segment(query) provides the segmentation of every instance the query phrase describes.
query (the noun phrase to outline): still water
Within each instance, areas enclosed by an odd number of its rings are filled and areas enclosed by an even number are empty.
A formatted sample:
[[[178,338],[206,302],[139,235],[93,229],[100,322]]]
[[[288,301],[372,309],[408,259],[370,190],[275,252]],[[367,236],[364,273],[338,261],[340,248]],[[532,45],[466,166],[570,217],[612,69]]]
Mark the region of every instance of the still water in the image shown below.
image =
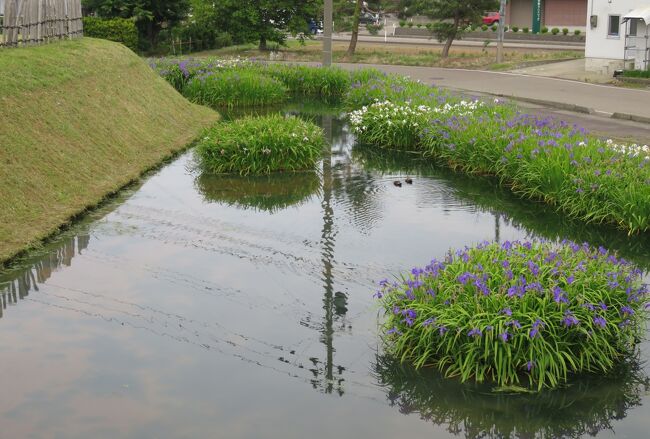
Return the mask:
[[[639,360],[609,376],[575,381],[566,389],[529,396],[492,394],[489,386],[464,385],[440,377],[435,371],[413,371],[382,355],[377,326],[378,309],[372,298],[378,280],[442,256],[448,249],[481,241],[538,237],[575,239],[614,248],[646,269],[650,266],[649,237],[631,239],[611,230],[575,224],[537,204],[517,200],[487,179],[462,177],[404,155],[373,151],[355,144],[347,126],[336,114],[305,115],[324,127],[331,147],[325,154],[320,172],[255,178],[201,175],[195,168],[191,151],[124,193],[0,277],[0,344],[2,351],[0,437],[23,438],[214,438],[577,437],[584,436],[645,438],[650,428],[649,367],[645,364],[650,346],[643,343]],[[411,176],[414,184],[396,187],[392,181]]]

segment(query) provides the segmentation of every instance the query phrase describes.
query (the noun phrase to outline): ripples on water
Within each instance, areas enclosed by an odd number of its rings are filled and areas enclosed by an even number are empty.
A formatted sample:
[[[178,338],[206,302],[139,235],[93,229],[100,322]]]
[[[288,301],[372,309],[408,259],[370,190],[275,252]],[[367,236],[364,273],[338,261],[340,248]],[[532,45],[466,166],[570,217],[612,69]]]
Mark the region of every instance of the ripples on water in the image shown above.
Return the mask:
[[[191,151],[51,243],[46,249],[20,262],[15,268],[0,275],[1,333],[5,374],[0,410],[4,433],[12,437],[303,437],[391,437],[426,434],[441,437],[544,437],[623,434],[641,438],[647,430],[647,371],[644,364],[632,364],[611,377],[578,381],[567,389],[536,395],[494,395],[489,388],[443,379],[433,371],[412,371],[382,356],[378,345],[377,308],[371,298],[377,280],[444,254],[448,248],[485,240],[529,237],[566,238],[612,247],[647,269],[650,265],[650,244],[646,236],[635,240],[607,229],[575,224],[534,203],[522,203],[485,178],[469,178],[444,171],[407,153],[398,154],[356,146],[347,126],[335,114],[306,113],[324,128],[331,145],[318,172],[269,177],[205,176],[193,171]],[[393,186],[393,180],[413,177],[413,185]],[[648,350],[644,343],[639,362],[645,360]]]

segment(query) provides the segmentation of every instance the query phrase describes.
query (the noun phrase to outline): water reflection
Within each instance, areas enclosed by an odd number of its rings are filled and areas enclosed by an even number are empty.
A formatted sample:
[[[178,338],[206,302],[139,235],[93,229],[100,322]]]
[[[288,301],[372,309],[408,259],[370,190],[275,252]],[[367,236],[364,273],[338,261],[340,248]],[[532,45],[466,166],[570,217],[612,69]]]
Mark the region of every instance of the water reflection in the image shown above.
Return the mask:
[[[558,213],[544,203],[522,200],[506,189],[500,187],[493,178],[460,174],[435,165],[432,161],[405,152],[385,150],[380,151],[358,144],[352,151],[352,157],[367,169],[387,173],[437,176],[449,183],[444,187],[449,191],[441,195],[452,204],[461,201],[465,205],[493,213],[495,217],[495,239],[499,239],[501,223],[526,231],[529,237],[539,237],[549,239],[570,239],[577,242],[584,242],[618,251],[624,257],[630,259],[645,270],[650,270],[650,234],[640,234],[631,239],[626,233],[609,226],[583,223]]]
[[[624,364],[607,376],[591,376],[572,382],[567,388],[530,394],[501,394],[492,392],[488,385],[462,384],[456,380],[445,378],[436,370],[427,368],[418,371],[402,365],[393,357],[378,355],[374,367],[374,372],[380,385],[384,388],[388,401],[403,414],[418,414],[422,419],[443,427],[452,434],[469,438],[495,437],[500,438],[545,438],[593,436],[604,430],[613,431],[613,423],[626,417],[630,410],[641,405],[643,396],[650,390],[650,379],[642,373],[638,360],[632,360]]]
[[[45,255],[37,259],[35,262],[26,264],[26,268],[19,268],[0,276],[0,319],[8,305],[14,305],[29,295],[30,291],[38,291],[38,284],[43,283],[49,279],[55,271],[64,266],[71,266],[73,258],[87,248],[90,240],[90,235],[82,233],[63,240],[60,244]]]
[[[291,206],[297,206],[303,203],[311,197],[319,193],[320,185],[319,176],[314,172],[299,172],[295,173],[280,173],[269,176],[216,175],[207,173],[200,174],[195,181],[196,187],[207,202],[218,202],[247,209],[251,209],[273,213]]]

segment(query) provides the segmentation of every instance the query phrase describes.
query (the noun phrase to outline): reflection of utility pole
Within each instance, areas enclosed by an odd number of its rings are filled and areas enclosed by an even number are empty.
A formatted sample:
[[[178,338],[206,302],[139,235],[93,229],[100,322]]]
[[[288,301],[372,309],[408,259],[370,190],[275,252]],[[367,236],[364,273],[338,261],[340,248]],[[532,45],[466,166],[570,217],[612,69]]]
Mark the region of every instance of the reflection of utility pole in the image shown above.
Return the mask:
[[[343,392],[341,384],[342,380],[339,379],[335,389],[334,376],[334,363],[333,359],[334,349],[333,343],[334,331],[333,327],[335,315],[340,313],[339,309],[341,308],[340,300],[334,292],[333,264],[334,256],[335,232],[333,231],[334,219],[333,209],[331,203],[333,191],[332,158],[331,148],[332,138],[332,116],[327,115],[323,117],[323,127],[326,138],[326,150],[323,155],[323,199],[321,204],[323,211],[323,226],[321,235],[322,251],[321,260],[323,264],[323,276],[325,293],[323,298],[324,322],[321,340],[326,345],[325,380],[325,392],[329,393],[336,389],[341,396]]]
[[[501,214],[497,213],[495,215],[495,242],[498,243],[500,242],[500,215]]]
[[[332,42],[333,20],[333,0],[324,0],[324,4],[323,41],[323,66],[331,66],[332,60]]]

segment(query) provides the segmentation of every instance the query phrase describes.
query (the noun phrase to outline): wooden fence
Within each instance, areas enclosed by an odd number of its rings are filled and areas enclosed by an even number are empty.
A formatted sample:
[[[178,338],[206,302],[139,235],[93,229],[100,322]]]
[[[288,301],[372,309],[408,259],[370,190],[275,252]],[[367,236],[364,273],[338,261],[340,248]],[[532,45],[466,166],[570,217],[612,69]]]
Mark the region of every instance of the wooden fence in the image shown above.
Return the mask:
[[[58,39],[73,38],[83,35],[81,0],[0,0],[0,15],[4,15],[0,20],[0,47],[14,47],[22,45],[31,45],[45,43]]]

